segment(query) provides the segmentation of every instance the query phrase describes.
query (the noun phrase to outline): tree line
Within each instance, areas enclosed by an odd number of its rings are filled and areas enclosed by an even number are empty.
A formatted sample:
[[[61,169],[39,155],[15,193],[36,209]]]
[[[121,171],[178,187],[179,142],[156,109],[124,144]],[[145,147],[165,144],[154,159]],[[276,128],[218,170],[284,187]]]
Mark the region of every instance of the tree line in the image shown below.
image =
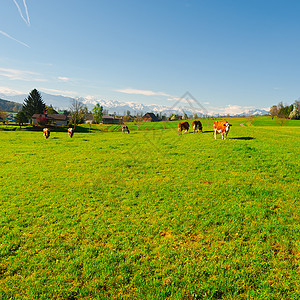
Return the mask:
[[[296,100],[293,104],[289,105],[285,105],[281,102],[277,105],[273,105],[270,109],[270,114],[272,118],[276,117],[284,119],[289,119],[300,120],[300,101],[298,100]]]

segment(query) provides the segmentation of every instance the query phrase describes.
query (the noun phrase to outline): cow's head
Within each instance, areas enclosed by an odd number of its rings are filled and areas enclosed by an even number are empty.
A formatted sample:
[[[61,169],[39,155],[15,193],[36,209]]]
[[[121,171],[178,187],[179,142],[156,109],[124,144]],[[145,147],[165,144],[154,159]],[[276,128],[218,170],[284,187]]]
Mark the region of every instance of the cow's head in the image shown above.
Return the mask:
[[[231,126],[233,126],[227,122],[224,124],[222,125],[224,126],[226,131],[229,131],[230,127]]]

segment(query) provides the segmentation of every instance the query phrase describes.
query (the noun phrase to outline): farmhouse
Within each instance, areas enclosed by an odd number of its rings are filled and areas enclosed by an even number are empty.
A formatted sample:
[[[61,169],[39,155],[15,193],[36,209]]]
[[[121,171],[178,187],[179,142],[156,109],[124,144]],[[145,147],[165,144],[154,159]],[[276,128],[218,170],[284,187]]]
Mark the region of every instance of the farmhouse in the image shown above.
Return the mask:
[[[156,117],[154,113],[146,113],[142,118],[144,122],[155,122],[159,121],[157,117]]]
[[[105,124],[123,124],[123,118],[107,115],[103,115],[102,119],[102,123]]]
[[[37,123],[38,125],[37,118],[41,117],[45,117],[48,119],[48,123],[51,124],[63,126],[67,126],[69,121],[69,118],[66,116],[62,114],[34,114],[32,117],[32,124],[36,125]]]

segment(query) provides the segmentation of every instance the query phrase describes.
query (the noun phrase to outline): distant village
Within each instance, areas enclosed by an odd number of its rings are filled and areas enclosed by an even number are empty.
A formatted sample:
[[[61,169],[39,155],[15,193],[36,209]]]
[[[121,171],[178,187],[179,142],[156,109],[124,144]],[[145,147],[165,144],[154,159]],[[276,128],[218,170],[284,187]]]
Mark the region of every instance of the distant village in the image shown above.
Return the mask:
[[[165,121],[182,120],[183,116],[174,114],[169,117],[163,116],[158,115],[160,114],[156,114],[149,112],[141,116],[131,116],[129,113],[125,116],[120,116],[113,114],[104,114],[99,124],[124,124],[124,122],[154,122]],[[62,126],[66,126],[72,122],[72,115],[67,115],[62,112],[56,112],[58,113],[46,114],[34,114],[32,117],[32,125],[36,125],[40,124],[40,118],[47,118],[49,124],[57,125]],[[91,124],[95,124],[97,123],[92,113],[88,113],[83,116],[83,122],[78,123]],[[11,119],[12,123],[16,120]],[[11,115],[12,118],[14,117]]]
[[[169,121],[187,119],[189,117],[180,115],[173,114],[169,117],[159,114],[155,114],[151,112],[148,112],[142,115],[132,116],[128,111],[125,116],[121,116],[114,114],[109,114],[107,113],[102,115],[102,120],[99,122],[96,121],[93,113],[89,112],[82,116],[82,120],[78,123],[91,124],[97,124],[95,123],[104,124],[124,124],[124,122],[150,122]],[[33,114],[31,120],[27,120],[33,125],[37,125],[41,123],[41,120],[47,119],[47,124],[52,125],[67,126],[71,123],[73,118],[72,114],[66,111],[57,111],[52,108],[50,114],[45,113],[41,114]],[[6,112],[5,115],[0,115],[0,122],[5,123],[17,123],[16,117],[15,113]],[[199,117],[195,115],[194,117]]]

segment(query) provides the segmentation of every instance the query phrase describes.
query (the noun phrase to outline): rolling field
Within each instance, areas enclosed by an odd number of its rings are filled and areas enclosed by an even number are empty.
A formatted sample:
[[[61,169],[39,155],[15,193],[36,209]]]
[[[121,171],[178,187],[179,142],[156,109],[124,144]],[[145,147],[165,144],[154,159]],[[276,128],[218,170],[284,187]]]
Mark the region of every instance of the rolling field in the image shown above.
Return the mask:
[[[116,132],[75,133],[73,139],[68,138],[66,132],[52,132],[48,140],[44,139],[41,132],[17,131],[0,131],[0,299],[300,299],[300,293],[300,181],[300,126],[294,122],[291,126],[261,126],[262,120],[256,120],[260,126],[239,126],[240,120],[233,120],[227,141],[213,139],[212,125],[204,123],[204,133],[178,135],[175,128],[152,130],[160,127],[162,123],[141,131],[132,130],[129,135]]]

